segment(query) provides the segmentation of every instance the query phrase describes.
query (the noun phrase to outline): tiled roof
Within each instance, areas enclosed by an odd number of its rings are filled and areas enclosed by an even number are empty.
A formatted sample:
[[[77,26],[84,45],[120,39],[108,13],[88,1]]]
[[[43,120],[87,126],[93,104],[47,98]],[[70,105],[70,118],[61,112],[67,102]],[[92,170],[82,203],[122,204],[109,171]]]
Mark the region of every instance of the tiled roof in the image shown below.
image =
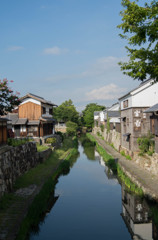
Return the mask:
[[[150,113],[158,111],[158,103],[156,104],[144,111],[146,113]]]
[[[18,118],[18,113],[8,113],[5,117],[9,119],[14,126],[16,122],[17,122]]]
[[[108,111],[108,117],[120,117],[120,111]]]
[[[38,120],[31,120],[33,121],[29,121],[28,120],[27,125],[39,125],[40,123],[40,121]]]
[[[25,125],[28,119],[26,118],[19,118],[15,124],[16,125]]]
[[[20,97],[20,101],[22,101],[28,98],[32,98],[41,102],[42,103],[43,103],[53,106],[58,106],[50,101],[46,100],[43,98],[34,94],[30,93],[28,93],[28,94],[21,98]]]

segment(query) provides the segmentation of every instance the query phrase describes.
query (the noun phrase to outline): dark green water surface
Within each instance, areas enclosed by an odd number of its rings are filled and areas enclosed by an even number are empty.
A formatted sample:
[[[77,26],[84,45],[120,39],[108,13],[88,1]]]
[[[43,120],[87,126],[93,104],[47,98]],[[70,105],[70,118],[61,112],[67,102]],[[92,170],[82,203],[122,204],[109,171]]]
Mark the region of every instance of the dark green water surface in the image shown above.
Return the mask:
[[[149,209],[148,205],[145,200],[130,194],[122,188],[117,179],[105,165],[103,160],[95,150],[94,146],[87,142],[83,142],[79,144],[79,156],[74,159],[74,164],[68,175],[60,177],[55,190],[55,203],[46,214],[44,219],[39,226],[39,233],[30,233],[30,240],[100,240],[111,240],[148,239],[157,239],[157,229],[150,218]]]

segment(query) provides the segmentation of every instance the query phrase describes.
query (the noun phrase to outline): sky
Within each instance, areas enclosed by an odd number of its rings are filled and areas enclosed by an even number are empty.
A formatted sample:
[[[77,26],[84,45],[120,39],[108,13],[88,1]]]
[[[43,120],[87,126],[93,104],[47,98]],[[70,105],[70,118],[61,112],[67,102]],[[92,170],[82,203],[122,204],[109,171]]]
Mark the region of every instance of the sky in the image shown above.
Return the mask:
[[[126,42],[119,37],[120,30],[116,26],[121,23],[120,11],[122,11],[121,0],[22,0],[0,0],[0,79],[6,78],[15,82],[8,82],[12,90],[20,92],[21,97],[25,95],[29,92],[40,96],[58,105],[66,100],[71,99],[79,112],[83,110],[87,104],[92,102],[107,106],[110,106],[118,101],[118,98],[139,85],[141,83],[126,76],[121,71],[118,62],[127,60],[127,53],[125,49]]]

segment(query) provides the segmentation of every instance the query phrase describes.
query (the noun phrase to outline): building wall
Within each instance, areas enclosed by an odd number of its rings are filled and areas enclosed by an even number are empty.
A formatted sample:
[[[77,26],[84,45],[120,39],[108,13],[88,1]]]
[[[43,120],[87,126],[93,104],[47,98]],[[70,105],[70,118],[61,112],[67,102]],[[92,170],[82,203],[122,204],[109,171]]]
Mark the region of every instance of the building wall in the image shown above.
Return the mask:
[[[158,101],[158,83],[154,83],[156,84],[150,84],[148,88],[146,88],[142,91],[141,91],[137,94],[135,94],[132,98],[132,107],[139,107],[137,106],[142,107],[150,107],[157,103]],[[150,96],[152,97],[149,97]]]
[[[149,114],[145,114],[144,111],[148,108],[142,108],[138,107],[140,108],[131,108],[124,110],[121,111],[121,144],[122,148],[124,148],[130,151],[139,151],[139,148],[137,143],[137,139],[140,137],[147,135],[150,130],[150,116]],[[127,134],[130,133],[130,135],[129,136],[125,136],[123,135]]]
[[[42,113],[41,105],[39,105],[35,103],[31,102],[28,102],[19,106],[19,118],[28,118],[30,120],[37,120],[41,117]]]
[[[128,105],[127,108],[136,107],[150,107],[154,105],[158,102],[158,83],[153,84],[149,82],[150,83],[145,84],[137,89],[132,91],[126,96],[122,98],[120,102],[121,110],[125,109],[124,105],[124,101],[128,101]],[[148,97],[151,96],[153,97]]]
[[[113,144],[113,145],[118,151],[120,150],[120,146],[121,142],[120,141],[121,137],[119,132],[116,131],[116,129],[110,130],[108,133],[106,128],[105,128],[103,133],[100,128],[101,127],[94,127],[93,130],[94,134],[97,134],[98,132],[103,136],[105,141],[111,144]]]
[[[7,126],[0,126],[0,144],[5,144],[7,141]],[[3,123],[1,122],[0,122],[1,124]]]

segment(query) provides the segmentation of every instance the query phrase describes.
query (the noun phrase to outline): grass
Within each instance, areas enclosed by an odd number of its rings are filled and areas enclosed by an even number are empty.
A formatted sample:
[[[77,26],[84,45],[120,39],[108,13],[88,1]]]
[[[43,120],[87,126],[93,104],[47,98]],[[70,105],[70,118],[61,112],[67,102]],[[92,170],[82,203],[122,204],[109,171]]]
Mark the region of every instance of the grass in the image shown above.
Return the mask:
[[[6,193],[1,197],[0,202],[0,210],[2,210],[2,211],[7,209],[12,203],[20,198],[21,199],[20,197],[16,196],[12,193]]]
[[[40,145],[38,142],[36,145],[38,153],[39,152],[44,151],[48,149],[49,147],[45,145]]]
[[[127,159],[130,160],[132,159],[130,155],[126,155],[125,153],[126,152],[122,150],[122,151],[119,153]]]
[[[92,135],[88,133],[87,136],[92,142],[95,142],[97,150],[99,153],[103,158],[106,163],[107,166],[112,169],[113,172],[117,174],[119,178],[126,186],[130,191],[135,193],[141,196],[143,195],[143,190],[140,188],[130,180],[130,178],[124,173],[119,165],[120,164],[116,164],[114,158],[113,160],[112,156],[107,153],[103,147],[102,147],[98,144],[96,139]],[[122,155],[127,157],[123,151]]]
[[[57,180],[58,177],[62,174],[64,175],[69,173],[71,162],[71,157],[78,152],[77,147],[77,140],[76,138],[72,139],[68,138],[64,140],[63,146],[62,148],[57,150],[51,154],[51,156],[47,159],[45,163],[40,164],[34,169],[32,169],[17,181],[15,187],[20,187],[29,185],[33,183],[39,183],[46,178],[47,178],[40,192],[34,199],[30,207],[27,215],[23,222],[22,221],[21,227],[16,240],[22,240],[26,239],[26,236],[29,231],[33,228],[37,229],[37,225],[38,225],[41,218],[47,210],[48,206],[51,196],[54,196],[54,190]],[[52,170],[56,165],[58,165],[58,166],[52,176],[51,174]],[[61,160],[63,160],[61,164],[58,164]],[[49,178],[47,177],[50,176]]]
[[[141,196],[143,196],[143,190],[131,181],[132,180],[128,177],[127,176],[123,171],[119,165],[117,167],[117,174],[119,178],[126,186],[130,191],[135,193]]]
[[[31,169],[27,172],[18,178],[15,183],[14,188],[15,190],[21,188],[27,187],[32,184],[35,184],[40,185],[47,177],[51,175],[52,172],[62,159],[66,159],[64,158],[72,151],[74,144],[74,140],[70,139],[72,138],[66,138],[63,143],[63,147],[54,151],[47,160],[43,163],[39,164],[34,168]]]

